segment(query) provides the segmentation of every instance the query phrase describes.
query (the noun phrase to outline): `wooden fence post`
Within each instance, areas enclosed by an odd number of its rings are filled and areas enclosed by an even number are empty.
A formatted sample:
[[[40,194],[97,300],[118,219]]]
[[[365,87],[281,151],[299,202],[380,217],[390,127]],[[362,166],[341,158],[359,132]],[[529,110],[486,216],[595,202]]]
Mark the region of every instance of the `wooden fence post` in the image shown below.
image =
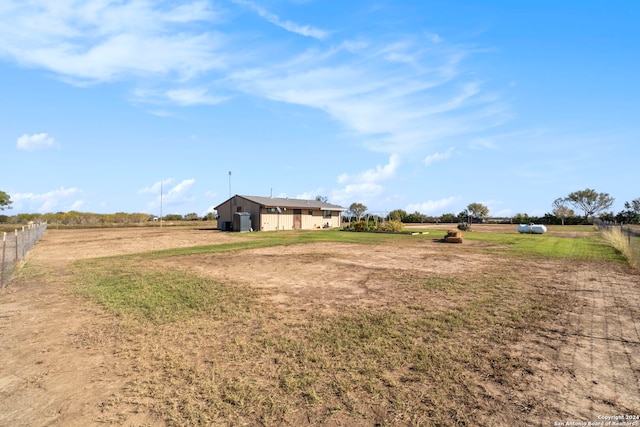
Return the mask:
[[[4,288],[5,265],[6,242],[6,237],[7,233],[3,231],[2,257],[2,262],[0,272],[0,288]]]

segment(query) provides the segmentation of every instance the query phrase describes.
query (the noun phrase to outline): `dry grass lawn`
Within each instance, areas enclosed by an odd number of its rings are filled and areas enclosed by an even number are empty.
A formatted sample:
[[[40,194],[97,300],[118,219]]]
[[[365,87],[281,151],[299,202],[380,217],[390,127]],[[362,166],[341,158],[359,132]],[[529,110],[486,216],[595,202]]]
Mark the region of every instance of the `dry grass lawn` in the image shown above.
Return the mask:
[[[640,415],[640,280],[636,271],[617,261],[514,256],[506,246],[490,240],[468,239],[461,245],[447,245],[434,241],[445,234],[436,230],[427,235],[384,237],[380,240],[298,241],[295,233],[276,246],[260,245],[217,251],[211,247],[190,253],[153,251],[213,244],[224,248],[269,237],[204,230],[166,229],[48,230],[10,286],[0,292],[0,425],[24,426],[65,425],[335,425],[496,426],[545,425],[566,421],[597,422],[599,415]],[[563,239],[579,239],[590,231],[555,232]],[[511,228],[485,226],[475,232],[516,232]]]

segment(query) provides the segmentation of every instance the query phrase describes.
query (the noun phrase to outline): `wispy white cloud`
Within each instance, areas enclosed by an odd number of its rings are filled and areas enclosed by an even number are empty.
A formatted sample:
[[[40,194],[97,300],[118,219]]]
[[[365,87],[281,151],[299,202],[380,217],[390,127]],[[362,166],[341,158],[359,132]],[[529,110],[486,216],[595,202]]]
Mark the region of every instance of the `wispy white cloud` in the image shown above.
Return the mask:
[[[151,2],[144,0],[125,0],[116,2],[100,0],[62,0],[54,2],[42,0],[29,1],[5,0],[8,4],[0,11],[0,55],[11,58],[22,65],[48,69],[76,83],[89,83],[114,80],[132,76],[173,75],[179,78],[186,78],[206,71],[223,67],[225,61],[219,51],[222,44],[222,35],[213,31],[204,31],[195,23],[215,21],[217,15],[208,1],[191,1],[177,6],[167,1]]]
[[[181,202],[188,199],[189,200],[193,199],[193,197],[189,197],[187,194],[191,189],[194,183],[195,183],[195,179],[187,179],[182,181],[176,185],[170,188],[166,196],[166,201],[169,203],[177,202]]]
[[[289,21],[283,21],[276,15],[267,11],[263,8],[252,2],[247,0],[233,0],[234,3],[242,5],[251,9],[264,19],[273,24],[290,32],[295,33],[307,37],[311,37],[317,39],[323,39],[329,36],[331,34],[326,31],[318,29],[308,25],[302,25]]]
[[[425,166],[428,166],[435,162],[441,161],[449,158],[453,155],[454,149],[453,147],[449,147],[444,153],[435,152],[437,153],[430,154],[425,157],[424,162]]]
[[[76,187],[68,188],[60,187],[62,188],[39,194],[33,193],[21,193],[11,194],[14,206],[18,211],[45,213],[59,211],[76,210],[85,205],[84,201],[78,198],[82,194],[82,190]]]
[[[240,47],[239,40],[247,40],[242,26],[215,26],[227,18],[220,3],[198,0],[184,2],[136,0],[88,0],[32,1],[6,0],[0,10],[0,56],[14,60],[24,66],[46,69],[75,84],[91,84],[121,80],[133,82],[133,101],[163,105],[215,105],[239,93],[321,110],[342,125],[347,138],[358,138],[368,149],[390,153],[424,152],[437,143],[476,131],[491,129],[505,121],[508,110],[498,96],[489,91],[479,78],[461,65],[473,52],[468,48],[447,43],[441,36],[426,32],[391,36],[382,34],[337,40],[329,45],[324,43],[329,33],[309,25],[302,25],[283,19],[250,0],[234,0],[232,4],[252,10],[264,19],[290,32],[313,38],[313,44],[290,44],[274,50],[278,38],[255,38]],[[155,114],[167,114],[166,109]]]
[[[310,50],[285,63],[240,71],[230,74],[240,90],[276,101],[302,105],[323,110],[356,136],[365,138],[365,144],[372,150],[398,153],[423,149],[443,140],[476,131],[489,129],[504,122],[506,109],[499,97],[484,88],[479,80],[471,75],[462,73],[460,63],[468,54],[465,49],[433,43],[429,50],[423,47],[429,40],[416,41],[408,38],[400,41],[386,42],[361,40],[349,42],[324,50]]]
[[[440,35],[433,33],[435,34],[429,34],[428,36],[433,43],[439,43],[443,41],[443,39]]]
[[[550,137],[544,129],[527,129],[521,131],[502,133],[494,133],[490,135],[482,135],[471,138],[468,145],[472,149],[499,151],[507,147],[512,147],[515,145],[522,145],[526,147],[538,146],[540,140],[549,140]],[[552,142],[555,146],[556,141]]]
[[[195,105],[200,105],[204,104],[209,105],[213,105],[221,103],[229,99],[229,97],[218,97],[210,94],[207,89],[201,88],[193,88],[189,89],[178,89],[167,91],[166,95],[169,100],[184,106]]]
[[[460,200],[460,197],[451,196],[451,197],[446,198],[433,201],[431,200],[419,203],[416,203],[407,205],[406,210],[408,212],[419,212],[425,214],[442,214],[447,208]]]
[[[497,200],[480,200],[473,203],[479,203],[485,206],[489,209],[489,216],[510,216],[505,213],[511,212],[511,209],[507,209],[505,208],[499,209],[500,206],[505,204],[501,201]]]
[[[156,211],[161,205],[170,208],[179,208],[193,203],[197,198],[191,192],[192,188],[195,183],[195,179],[185,179],[174,185],[174,178],[168,179],[156,182],[150,186],[138,190],[138,194],[152,194],[156,195],[152,201],[146,207],[151,211]]]
[[[341,185],[349,182],[362,183],[373,183],[389,179],[393,176],[400,165],[400,157],[396,154],[392,154],[389,158],[389,163],[385,165],[378,165],[374,168],[368,169],[361,173],[353,176],[346,174],[339,176],[337,180]]]
[[[46,133],[41,133],[32,135],[25,134],[21,136],[17,139],[17,148],[23,150],[31,151],[55,147],[56,145],[55,139]]]
[[[192,106],[197,105],[215,105],[226,101],[231,97],[227,96],[218,96],[211,94],[207,88],[199,87],[192,87],[188,88],[172,89],[167,90],[147,89],[138,88],[133,91],[133,100],[138,103],[142,103],[164,105]],[[156,111],[151,114],[160,115],[171,115],[171,113],[164,111],[160,112]]]
[[[344,206],[348,206],[354,202],[358,202],[367,204],[375,200],[380,195],[384,192],[384,187],[378,184],[369,182],[364,182],[362,183],[348,184],[341,188],[332,190],[329,198],[333,204],[334,203]]]
[[[294,196],[294,198],[298,199],[309,200],[313,200],[318,196],[322,196],[327,197],[326,193],[325,195],[326,190],[322,187],[316,188],[318,189],[302,192],[304,193],[299,193]]]
[[[83,207],[87,205],[87,202],[83,200],[77,200],[71,205],[70,210],[74,211],[78,211],[82,210]]]
[[[383,193],[385,188],[381,183],[393,178],[401,164],[400,156],[394,153],[390,155],[388,163],[384,165],[378,165],[355,175],[343,174],[337,178],[337,183],[341,185],[341,188],[333,189],[328,198],[334,203],[345,205],[351,204],[355,199],[360,202],[367,203],[373,201]]]
[[[145,187],[139,190],[138,189],[138,194],[160,194],[161,190],[163,193],[166,186],[168,192],[169,186],[174,182],[174,178],[169,178],[164,180],[155,182],[151,186]]]

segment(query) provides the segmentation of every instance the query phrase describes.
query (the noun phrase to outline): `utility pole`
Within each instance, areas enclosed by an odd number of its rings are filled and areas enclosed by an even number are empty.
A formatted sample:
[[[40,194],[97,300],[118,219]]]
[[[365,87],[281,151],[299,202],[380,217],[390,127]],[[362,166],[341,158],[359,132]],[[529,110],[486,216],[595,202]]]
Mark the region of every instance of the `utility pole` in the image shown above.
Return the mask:
[[[230,171],[228,172],[229,176],[229,202],[230,216],[229,218],[231,226],[232,226],[233,222],[232,203],[231,199],[232,195],[231,188],[231,178],[232,172]]]
[[[163,206],[163,184],[161,181],[160,205],[160,228],[162,228],[163,224],[163,210],[162,212]]]

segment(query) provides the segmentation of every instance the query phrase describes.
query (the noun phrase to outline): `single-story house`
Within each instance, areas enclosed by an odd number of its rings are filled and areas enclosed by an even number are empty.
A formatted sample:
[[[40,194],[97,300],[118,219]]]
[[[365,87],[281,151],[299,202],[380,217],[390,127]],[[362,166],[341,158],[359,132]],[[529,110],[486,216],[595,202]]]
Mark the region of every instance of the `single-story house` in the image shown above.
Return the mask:
[[[218,215],[218,228],[224,230],[232,230],[244,222],[248,213],[250,219],[251,229],[259,231],[329,228],[340,227],[342,214],[347,209],[340,206],[316,200],[310,200],[252,196],[236,195],[215,207]],[[235,231],[249,231],[243,229]]]

